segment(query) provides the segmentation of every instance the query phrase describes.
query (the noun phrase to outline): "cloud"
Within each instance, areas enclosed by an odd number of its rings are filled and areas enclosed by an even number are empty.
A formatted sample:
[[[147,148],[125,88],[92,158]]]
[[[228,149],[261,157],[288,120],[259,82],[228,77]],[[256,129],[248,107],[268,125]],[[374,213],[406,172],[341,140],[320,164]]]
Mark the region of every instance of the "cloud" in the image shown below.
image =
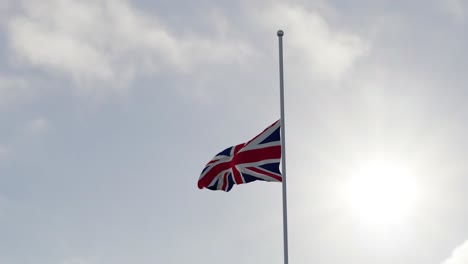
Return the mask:
[[[11,16],[8,22],[8,34],[9,44],[16,59],[25,64],[38,69],[70,78],[81,86],[85,84],[98,82],[111,83],[116,85],[94,85],[92,89],[125,88],[125,84],[132,80],[137,73],[151,73],[167,70],[180,73],[186,73],[203,64],[238,63],[248,58],[253,51],[245,42],[228,39],[225,34],[213,38],[203,37],[190,30],[190,25],[187,26],[187,35],[178,35],[160,19],[134,7],[124,0],[86,0],[82,1],[64,0],[47,0],[41,1],[23,0],[21,13]]]
[[[465,241],[463,244],[454,249],[451,256],[446,260],[441,264],[464,264],[468,263],[468,241]]]
[[[130,89],[133,79],[144,76],[158,76],[156,74],[193,75],[203,67],[219,67],[225,65],[249,65],[255,54],[261,54],[263,49],[261,42],[247,42],[242,38],[253,31],[266,29],[262,25],[275,25],[286,30],[287,45],[291,48],[285,53],[297,62],[302,70],[317,79],[339,81],[350,70],[357,59],[365,54],[370,44],[358,36],[333,27],[319,14],[303,7],[278,4],[258,9],[255,15],[256,25],[247,29],[229,20],[227,14],[220,9],[208,10],[203,19],[211,21],[213,26],[202,33],[190,25],[185,25],[183,31],[168,24],[162,15],[158,17],[131,4],[126,0],[85,0],[81,1],[65,0],[46,0],[42,1],[22,0],[6,19],[5,26],[11,61],[24,69],[33,69],[52,78],[62,78],[73,83],[74,90],[87,95],[101,95],[110,93],[121,93]],[[195,78],[202,79],[203,75]]]
[[[274,25],[278,28],[284,29],[287,45],[291,48],[287,52],[295,59],[305,65],[305,70],[314,73],[314,76],[327,80],[340,80],[344,75],[352,66],[356,59],[364,55],[369,48],[369,43],[354,34],[342,31],[332,28],[323,17],[318,14],[303,7],[281,4],[277,4],[264,11],[263,22],[268,25]]]

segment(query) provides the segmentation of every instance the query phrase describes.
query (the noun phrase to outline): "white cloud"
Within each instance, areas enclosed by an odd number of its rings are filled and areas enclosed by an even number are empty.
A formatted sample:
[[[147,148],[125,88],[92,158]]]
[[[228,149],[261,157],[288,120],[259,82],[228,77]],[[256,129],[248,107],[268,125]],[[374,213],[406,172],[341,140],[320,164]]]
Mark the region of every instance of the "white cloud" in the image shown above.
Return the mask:
[[[454,249],[451,256],[446,260],[441,264],[464,264],[468,263],[468,241],[465,241],[463,244]]]
[[[308,71],[318,78],[329,80],[339,80],[351,67],[357,58],[365,54],[369,47],[369,44],[358,36],[351,33],[343,32],[332,28],[323,17],[316,13],[299,6],[293,6],[278,4],[266,10],[262,21],[269,26],[273,24],[276,28],[285,30],[285,42],[290,48],[287,52],[295,59],[305,65],[307,71]]]
[[[9,43],[16,57],[23,63],[54,73],[58,73],[71,78],[78,83],[109,82],[116,84],[125,84],[134,77],[136,73],[151,73],[161,70],[169,69],[176,72],[187,72],[204,63],[236,63],[245,60],[252,52],[250,47],[241,41],[234,41],[222,36],[215,38],[203,38],[195,34],[179,36],[157,18],[133,7],[126,0],[86,0],[82,1],[64,0],[46,0],[42,1],[24,0],[22,12],[11,17],[8,24]],[[104,85],[94,85],[93,89],[108,87]],[[125,87],[125,85],[112,85],[112,89]]]

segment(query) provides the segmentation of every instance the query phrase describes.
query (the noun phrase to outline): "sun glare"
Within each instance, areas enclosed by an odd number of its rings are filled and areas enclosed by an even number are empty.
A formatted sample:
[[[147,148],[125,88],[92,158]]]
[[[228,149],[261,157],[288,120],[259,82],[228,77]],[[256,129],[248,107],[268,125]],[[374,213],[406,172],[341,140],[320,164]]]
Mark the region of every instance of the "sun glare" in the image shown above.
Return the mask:
[[[350,179],[347,190],[347,197],[352,213],[367,225],[387,227],[405,220],[414,208],[418,195],[418,188],[413,174],[407,167],[390,162],[373,160],[375,161],[368,161],[359,166]]]

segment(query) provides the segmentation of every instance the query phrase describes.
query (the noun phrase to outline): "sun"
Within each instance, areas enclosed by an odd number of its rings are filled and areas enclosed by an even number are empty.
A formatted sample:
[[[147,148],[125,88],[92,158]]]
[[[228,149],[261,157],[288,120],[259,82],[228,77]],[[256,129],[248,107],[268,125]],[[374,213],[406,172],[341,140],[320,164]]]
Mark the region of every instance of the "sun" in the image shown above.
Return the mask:
[[[406,166],[400,163],[383,160],[369,160],[356,167],[358,168],[352,173],[346,189],[346,198],[353,215],[366,225],[377,227],[386,227],[403,222],[408,219],[415,207],[419,194],[419,189],[413,172]]]

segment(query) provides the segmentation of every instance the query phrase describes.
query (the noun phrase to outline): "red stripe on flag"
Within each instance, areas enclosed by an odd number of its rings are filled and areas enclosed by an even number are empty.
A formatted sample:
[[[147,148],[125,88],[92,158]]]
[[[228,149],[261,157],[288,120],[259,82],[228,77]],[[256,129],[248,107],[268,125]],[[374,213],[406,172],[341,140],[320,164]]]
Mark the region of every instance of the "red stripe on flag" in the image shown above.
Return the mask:
[[[215,160],[211,160],[211,161],[207,163],[205,167],[209,165],[218,161],[220,160],[218,159],[213,159]]]
[[[256,149],[238,153],[235,160],[235,164],[239,164],[257,162],[262,160],[277,159],[281,158],[281,146],[272,146],[266,148]]]
[[[227,188],[227,173],[228,175],[227,171],[223,176],[223,184],[222,188],[225,192]]]
[[[243,183],[243,181],[239,171],[237,170],[236,165],[237,163],[238,165],[237,157],[238,157],[237,153],[246,145],[244,144],[239,144],[234,147],[234,152],[233,157],[231,161],[231,169],[233,173],[233,177],[237,185]]]
[[[246,168],[257,173],[266,175],[275,179],[281,182],[282,182],[282,177],[278,176],[275,174],[273,174],[269,172],[259,169],[255,167],[248,167]]]
[[[211,182],[218,176],[218,174],[225,170],[230,168],[230,161],[226,162],[224,162],[216,165],[207,172],[206,175],[199,179],[198,184],[198,188],[202,189],[204,187],[208,187]]]
[[[235,166],[231,168],[233,173],[234,179],[236,184],[240,184],[244,183],[240,173]]]

